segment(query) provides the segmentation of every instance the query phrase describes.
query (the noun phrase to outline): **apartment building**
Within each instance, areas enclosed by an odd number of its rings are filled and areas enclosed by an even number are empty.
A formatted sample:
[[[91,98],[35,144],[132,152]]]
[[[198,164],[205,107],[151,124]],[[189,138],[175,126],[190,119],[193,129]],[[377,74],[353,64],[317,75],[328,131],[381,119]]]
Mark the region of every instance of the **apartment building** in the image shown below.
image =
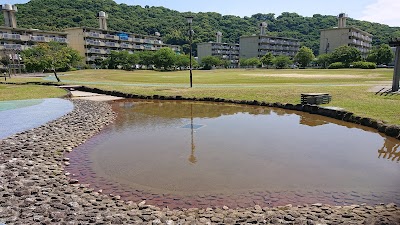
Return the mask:
[[[33,29],[18,28],[17,25],[15,13],[18,11],[16,5],[5,4],[0,6],[0,8],[3,14],[5,23],[4,26],[0,26],[0,57],[7,57],[11,60],[8,66],[11,68],[16,68],[20,69],[23,68],[22,62],[20,61],[20,57],[19,52],[23,50],[27,49],[39,43],[44,43],[53,41],[61,43],[66,44],[68,43],[67,38],[67,33],[64,32],[48,31]]]
[[[284,56],[294,57],[299,50],[300,46],[300,41],[297,39],[282,37],[277,37],[266,35],[267,25],[266,23],[260,23],[260,30],[261,30],[259,35],[245,36],[240,37],[240,58],[246,58],[261,57],[268,53],[272,53],[275,56],[286,55]]]
[[[67,33],[64,32],[46,31],[34,29],[14,28],[10,27],[0,26],[0,50],[10,50],[19,51],[27,49],[39,43],[44,43],[53,41],[66,44],[68,43],[67,38]]]
[[[164,44],[158,32],[153,36],[130,33],[118,31],[108,30],[106,20],[107,16],[105,12],[99,12],[98,15],[100,28],[83,27],[71,28],[63,30],[69,35],[67,35],[69,46],[78,51],[84,58],[86,64],[93,65],[97,59],[106,59],[111,52],[112,51],[121,51],[125,50],[131,53],[138,51],[155,51],[160,49],[163,47],[169,47],[177,53],[180,54],[180,46],[170,45]]]
[[[201,62],[202,59],[207,56],[214,56],[230,62],[230,68],[235,68],[239,67],[239,44],[229,43],[222,43],[222,33],[217,31],[216,36],[216,42],[212,42],[202,43],[197,44],[197,50],[199,62]]]
[[[320,37],[320,47],[319,52],[320,54],[329,53],[333,51],[337,48],[344,45],[348,46],[352,46],[356,48],[361,51],[363,59],[367,57],[368,53],[372,47],[372,35],[360,29],[353,27],[347,27],[346,24],[347,14],[341,13],[338,17],[338,27],[326,29],[321,30]]]

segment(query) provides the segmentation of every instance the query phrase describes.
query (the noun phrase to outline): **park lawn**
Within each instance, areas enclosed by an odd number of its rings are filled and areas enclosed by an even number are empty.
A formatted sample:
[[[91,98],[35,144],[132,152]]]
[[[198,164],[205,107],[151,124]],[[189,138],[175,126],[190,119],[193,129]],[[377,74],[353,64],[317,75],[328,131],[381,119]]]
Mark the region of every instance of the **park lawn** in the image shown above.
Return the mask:
[[[252,84],[261,85],[266,84],[303,83],[355,83],[385,81],[390,80],[393,73],[393,69],[378,69],[372,70],[350,69],[331,70],[311,69],[286,69],[282,70],[270,69],[221,69],[209,71],[197,70],[193,71],[193,82],[197,84],[221,85],[226,84],[234,85],[235,84]],[[128,84],[130,83],[135,84],[141,83],[152,84],[186,84],[189,80],[189,71],[180,71],[162,72],[147,70],[126,71],[118,70],[82,70],[80,71],[67,72],[65,76],[61,76],[61,80],[67,83],[82,82],[94,82]]]
[[[14,100],[31,99],[52,98],[61,97],[67,94],[68,93],[64,90],[56,87],[47,86],[29,85],[10,85],[0,84],[0,101]]]
[[[106,90],[116,90],[127,93],[146,95],[160,95],[171,96],[180,95],[186,97],[210,97],[240,100],[254,100],[270,102],[276,102],[297,104],[300,103],[300,93],[325,92],[330,94],[334,97],[331,103],[323,106],[331,106],[340,107],[352,112],[360,116],[364,116],[373,118],[395,124],[400,124],[400,95],[394,96],[381,96],[368,92],[369,86],[303,86],[277,85],[265,87],[238,88],[207,88],[200,87],[188,88],[149,87],[120,86],[118,85],[90,85],[90,87],[95,87]]]
[[[187,97],[212,97],[230,99],[290,103],[296,104],[300,102],[300,93],[325,92],[333,95],[333,100],[328,106],[340,107],[359,115],[373,118],[395,124],[400,124],[400,96],[381,96],[368,92],[371,87],[382,84],[390,84],[393,74],[393,69],[377,69],[373,70],[351,69],[327,70],[313,69],[297,70],[291,69],[280,70],[266,69],[220,69],[208,71],[193,71],[193,80],[194,88],[189,88],[189,71],[162,72],[141,70],[134,71],[110,70],[86,70],[67,72],[65,76],[60,76],[62,83],[73,84],[79,84],[107,90],[116,90],[128,93],[147,95],[163,95],[170,96],[179,95]],[[23,82],[25,78],[15,78],[19,82]],[[44,91],[44,95],[51,94]],[[6,98],[2,94],[0,99]],[[28,94],[29,98],[39,98],[33,97]],[[24,98],[22,93],[20,99]]]

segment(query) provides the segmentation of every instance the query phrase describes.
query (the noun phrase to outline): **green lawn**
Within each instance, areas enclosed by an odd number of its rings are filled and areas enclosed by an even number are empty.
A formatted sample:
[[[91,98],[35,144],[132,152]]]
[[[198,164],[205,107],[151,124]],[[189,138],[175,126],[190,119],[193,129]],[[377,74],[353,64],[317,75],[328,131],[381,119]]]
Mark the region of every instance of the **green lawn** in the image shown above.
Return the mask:
[[[61,97],[63,96],[68,93],[64,90],[56,87],[45,86],[29,85],[8,85],[0,84],[0,101],[12,100],[31,99],[50,98]]]
[[[207,84],[211,85],[218,84],[254,84],[252,85],[295,83],[299,84],[314,83],[366,83],[376,81],[385,81],[390,80],[394,70],[387,69],[365,70],[348,69],[336,70],[319,70],[315,69],[297,70],[282,70],[250,69],[239,69],[231,70],[219,69],[221,70],[201,71],[193,71],[193,80],[194,84]],[[130,83],[163,84],[186,84],[189,80],[188,71],[161,72],[140,70],[136,71],[106,70],[86,70],[82,71],[67,72],[67,76],[63,76],[61,80],[74,81],[101,82]]]
[[[366,116],[396,124],[400,124],[400,96],[377,96],[367,91],[372,87],[379,85],[392,83],[393,69],[379,69],[371,70],[351,69],[329,70],[310,69],[302,70],[242,69],[228,70],[222,69],[209,71],[193,71],[194,88],[189,88],[189,71],[168,72],[146,71],[134,71],[130,72],[118,70],[87,70],[67,72],[65,76],[61,76],[61,80],[69,84],[79,84],[109,90],[117,90],[128,93],[148,95],[179,95],[189,97],[213,97],[243,100],[255,100],[273,102],[292,103],[296,104],[300,102],[300,94],[311,92],[327,92],[333,96],[333,100],[328,106],[340,107],[353,112],[361,116]],[[18,79],[22,83],[25,79]]]

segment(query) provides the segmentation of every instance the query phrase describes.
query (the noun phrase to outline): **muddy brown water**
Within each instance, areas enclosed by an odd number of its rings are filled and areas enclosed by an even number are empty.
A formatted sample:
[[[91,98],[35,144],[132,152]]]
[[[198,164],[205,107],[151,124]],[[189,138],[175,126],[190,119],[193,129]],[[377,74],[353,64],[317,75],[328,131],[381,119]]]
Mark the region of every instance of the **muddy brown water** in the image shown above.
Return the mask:
[[[217,103],[169,101],[121,100],[112,103],[113,108],[118,114],[116,121],[99,134],[70,153],[71,163],[66,169],[82,183],[89,183],[94,189],[102,189],[105,193],[119,195],[125,200],[139,201],[147,199],[147,203],[169,208],[213,207],[226,205],[230,207],[249,207],[257,204],[262,206],[275,205],[314,203],[318,202],[337,205],[366,203],[373,204],[394,202],[400,204],[400,142],[366,127],[311,114],[274,108]]]

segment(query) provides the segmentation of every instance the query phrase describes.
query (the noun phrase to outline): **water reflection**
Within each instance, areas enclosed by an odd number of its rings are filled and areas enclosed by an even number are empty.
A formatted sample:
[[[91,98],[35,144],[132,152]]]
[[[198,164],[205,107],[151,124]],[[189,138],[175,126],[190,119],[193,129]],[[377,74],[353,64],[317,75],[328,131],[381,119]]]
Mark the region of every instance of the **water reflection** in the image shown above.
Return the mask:
[[[312,127],[320,126],[328,124],[328,122],[327,121],[314,118],[307,115],[308,116],[302,115],[300,115],[300,124],[305,125]]]
[[[198,161],[197,160],[195,156],[195,151],[194,136],[194,132],[193,115],[193,104],[190,104],[191,114],[191,153],[188,159],[192,164],[194,164]]]
[[[318,190],[336,203],[357,202],[349,196],[365,196],[365,200],[379,203],[398,195],[400,180],[400,173],[399,160],[399,141],[395,139],[379,134],[373,129],[320,116],[306,113],[265,107],[214,103],[173,101],[140,101],[122,100],[112,105],[118,115],[115,122],[108,129],[79,147],[73,154],[83,153],[75,156],[70,155],[74,174],[87,174],[86,178],[78,176],[78,180],[93,179],[87,183],[97,184],[100,189],[113,191],[118,188],[110,184],[126,186],[122,194],[132,193],[133,198],[142,198],[144,193],[149,193],[145,197],[161,204],[168,204],[181,199],[182,206],[187,207],[187,201],[196,204],[218,201],[223,192],[227,202],[217,204],[227,204],[233,199],[240,208],[244,200],[253,204],[258,201],[279,204],[287,203],[320,202],[320,195],[312,190]],[[288,202],[278,202],[271,192],[283,190],[282,195]],[[155,196],[172,194],[167,200]],[[196,197],[204,195],[211,198]]]
[[[385,138],[384,144],[382,148],[377,152],[379,152],[379,156],[378,158],[388,159],[389,160],[394,161],[396,160],[398,164],[400,160],[400,151],[398,151],[400,146],[400,144],[396,143],[388,138]]]

